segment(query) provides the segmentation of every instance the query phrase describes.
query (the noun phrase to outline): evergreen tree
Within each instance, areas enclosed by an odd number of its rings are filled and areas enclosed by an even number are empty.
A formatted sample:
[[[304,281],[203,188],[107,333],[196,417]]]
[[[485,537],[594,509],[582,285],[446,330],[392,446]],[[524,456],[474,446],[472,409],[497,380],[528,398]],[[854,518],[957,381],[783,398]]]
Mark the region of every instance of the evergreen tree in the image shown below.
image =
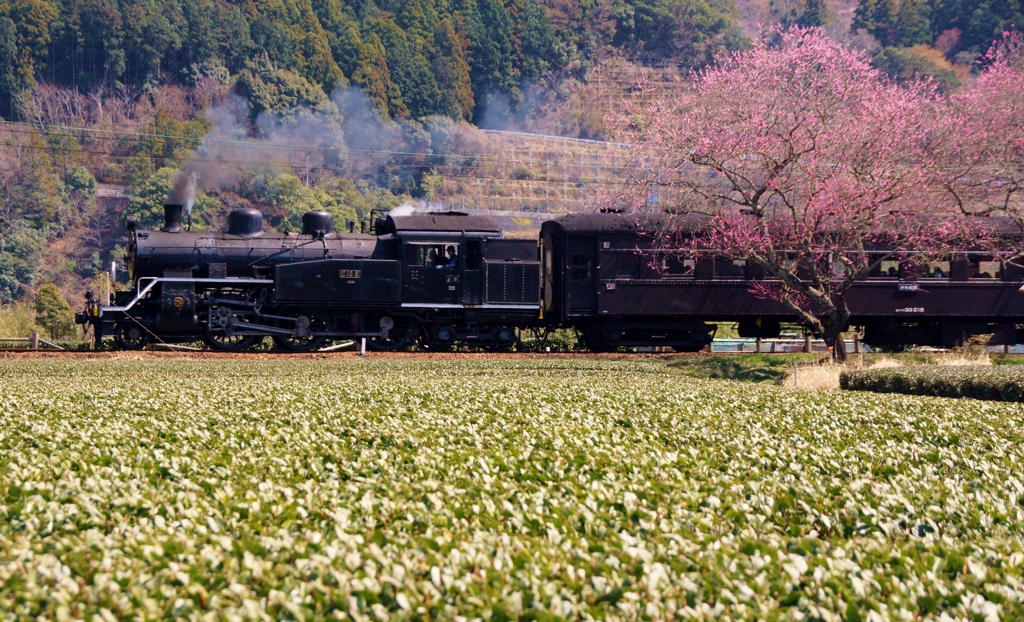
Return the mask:
[[[435,35],[433,50],[432,68],[438,84],[439,98],[437,109],[432,113],[446,115],[456,118],[470,120],[475,103],[470,75],[470,66],[465,59],[466,53],[464,42],[460,39],[450,18],[442,20]]]
[[[896,32],[896,41],[902,46],[908,47],[920,44],[930,44],[934,39],[931,32],[930,7],[926,0],[904,0],[898,9]]]
[[[340,0],[314,0],[313,7],[319,21],[326,35],[330,49],[332,57],[342,72],[350,79],[355,72],[358,62],[360,48],[362,44],[358,22],[346,11]]]
[[[436,110],[440,97],[437,83],[429,63],[413,43],[408,40],[405,33],[389,15],[385,14],[378,18],[371,18],[366,21],[367,27],[380,38],[384,48],[391,78],[402,94],[402,102],[412,117],[424,116]],[[391,114],[398,114],[394,108]]]
[[[513,45],[515,53],[515,65],[519,70],[521,79],[525,82],[534,82],[540,79],[548,69],[559,65],[555,48],[555,39],[545,7],[531,0],[513,0],[509,5],[510,16],[513,24]]]
[[[16,66],[21,82],[27,85],[35,84],[36,70],[47,68],[48,53],[51,40],[51,27],[58,17],[58,13],[53,5],[45,0],[16,0],[0,4],[0,18],[9,18],[15,27],[18,55]]]
[[[305,78],[320,85],[325,92],[331,92],[336,88],[346,87],[348,83],[344,75],[332,56],[327,36],[320,24],[309,0],[303,0],[299,8],[301,15],[300,28],[303,33],[300,46],[300,52],[297,56],[297,69]]]
[[[896,0],[861,0],[856,10],[853,24],[853,28],[863,28],[878,39],[885,45],[894,45],[895,41],[896,20],[898,12]]]
[[[8,226],[0,230],[0,303],[8,303],[20,297],[26,290],[34,285],[42,259],[42,255],[45,248],[45,238],[42,233],[32,228],[30,224],[22,220],[16,220]]]
[[[47,331],[50,338],[56,340],[72,336],[76,329],[74,312],[56,285],[51,283],[41,286],[36,295],[34,306],[36,313],[36,322]]]
[[[164,61],[180,50],[187,36],[185,20],[179,4],[167,1],[158,4],[157,0],[141,0],[124,6],[123,17],[127,75],[127,81],[138,85],[157,84],[159,80],[159,74],[164,65]]]
[[[17,71],[18,56],[16,27],[10,17],[0,17],[0,116],[7,118],[12,117],[12,101],[14,94],[18,91],[21,84],[21,78]]]
[[[796,25],[804,27],[820,27],[825,25],[828,20],[828,6],[825,0],[807,0],[805,7],[796,21]]]
[[[126,66],[126,54],[124,49],[122,13],[112,0],[86,0],[81,9],[82,38],[81,69],[81,79],[75,66],[76,58],[72,57],[68,67],[75,81],[85,84],[101,84],[108,87],[118,86],[123,82]]]
[[[263,111],[281,115],[293,113],[301,106],[315,111],[328,111],[331,106],[329,99],[320,86],[307,80],[295,71],[275,67],[267,55],[263,54],[246,63],[246,66],[238,76],[237,85],[238,92],[249,100],[250,116],[254,121]]]
[[[385,50],[380,38],[376,34],[371,32],[366,38],[365,44],[361,46],[359,60],[356,70],[352,76],[352,82],[362,88],[376,107],[387,116],[389,113],[398,116],[408,115],[408,109],[402,100],[401,92],[397,85],[392,81]]]

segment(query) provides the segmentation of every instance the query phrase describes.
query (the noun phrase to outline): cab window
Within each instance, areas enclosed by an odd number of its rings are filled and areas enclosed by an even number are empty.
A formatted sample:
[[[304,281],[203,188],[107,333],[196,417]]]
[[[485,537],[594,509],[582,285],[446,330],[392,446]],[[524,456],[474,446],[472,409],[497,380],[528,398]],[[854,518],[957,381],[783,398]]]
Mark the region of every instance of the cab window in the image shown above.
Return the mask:
[[[446,259],[445,250],[446,244],[425,244],[417,243],[415,244],[407,244],[406,249],[406,263],[410,266],[415,266],[434,267],[445,264]]]

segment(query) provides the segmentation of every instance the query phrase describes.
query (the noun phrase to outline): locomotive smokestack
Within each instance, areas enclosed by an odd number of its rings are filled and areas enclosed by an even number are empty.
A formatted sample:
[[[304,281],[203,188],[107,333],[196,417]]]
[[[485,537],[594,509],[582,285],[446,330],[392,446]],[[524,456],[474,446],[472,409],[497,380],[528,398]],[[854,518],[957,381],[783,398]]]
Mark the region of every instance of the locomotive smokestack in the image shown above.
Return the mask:
[[[169,203],[164,205],[165,224],[161,231],[179,233],[182,229],[182,218],[184,206],[180,204]]]

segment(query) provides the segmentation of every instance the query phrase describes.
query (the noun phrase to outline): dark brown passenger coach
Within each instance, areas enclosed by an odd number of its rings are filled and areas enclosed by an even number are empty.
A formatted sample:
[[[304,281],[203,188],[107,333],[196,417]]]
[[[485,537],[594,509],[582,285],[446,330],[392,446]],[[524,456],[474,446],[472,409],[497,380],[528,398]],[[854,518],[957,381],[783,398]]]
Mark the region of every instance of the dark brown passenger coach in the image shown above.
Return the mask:
[[[577,329],[590,349],[601,352],[625,346],[667,346],[679,351],[697,351],[709,345],[717,322],[736,322],[743,337],[777,337],[783,324],[797,319],[782,305],[753,296],[750,282],[764,277],[750,265],[709,254],[684,256],[657,248],[653,238],[632,217],[608,213],[568,215],[542,224],[540,240],[506,239],[491,219],[457,212],[380,215],[366,233],[335,233],[329,213],[308,212],[299,233],[265,233],[261,213],[250,209],[233,211],[224,232],[193,232],[182,226],[182,206],[168,205],[161,231],[141,231],[130,221],[127,260],[133,288],[106,301],[92,298],[77,320],[92,327],[95,338],[113,337],[119,348],[142,348],[148,344],[202,341],[220,350],[244,350],[270,336],[281,349],[316,350],[329,341],[366,338],[370,347],[386,350],[414,345],[430,350],[466,344],[497,350],[513,347],[522,329]],[[876,345],[919,344],[951,346],[977,334],[994,334],[991,343],[1017,343],[1018,327],[1024,323],[1024,271],[979,253],[969,251],[913,271],[895,257],[851,292],[852,324],[865,328],[865,342]]]
[[[546,320],[579,329],[591,349],[600,350],[626,345],[670,345],[678,351],[698,350],[710,342],[715,327],[706,322],[736,322],[741,337],[779,337],[782,322],[796,322],[795,315],[781,304],[751,294],[751,281],[765,278],[754,266],[704,253],[682,256],[655,248],[655,241],[633,217],[610,213],[570,215],[542,225],[543,281],[542,309]],[[883,262],[878,272],[852,288],[848,298],[852,314],[851,325],[864,327],[864,342],[874,345],[919,345],[954,346],[977,334],[993,334],[991,344],[1016,344],[1019,326],[1024,323],[1024,270],[981,253],[966,251],[947,261],[930,262],[927,268],[912,270],[898,256]],[[699,221],[693,221],[693,235],[699,235]]]

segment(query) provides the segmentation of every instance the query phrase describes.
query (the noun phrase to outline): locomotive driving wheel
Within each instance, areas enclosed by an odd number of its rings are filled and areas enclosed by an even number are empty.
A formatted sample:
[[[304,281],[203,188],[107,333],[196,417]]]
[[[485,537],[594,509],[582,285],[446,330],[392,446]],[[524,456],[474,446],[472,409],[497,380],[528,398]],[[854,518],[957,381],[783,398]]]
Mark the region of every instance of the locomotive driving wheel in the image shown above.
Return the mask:
[[[208,328],[204,331],[203,340],[208,346],[215,350],[230,352],[238,352],[251,347],[256,343],[258,338],[252,335],[247,335],[229,334],[224,331],[214,331]]]
[[[215,308],[211,314],[211,321],[205,328],[203,334],[203,340],[211,349],[230,352],[236,352],[244,350],[254,345],[259,338],[253,335],[237,334],[238,319],[228,306],[220,306]]]
[[[374,350],[381,351],[395,351],[412,342],[417,335],[418,331],[412,322],[400,318],[396,320],[390,316],[383,316],[379,321],[380,335],[367,340],[367,346]]]
[[[135,321],[122,321],[115,324],[114,335],[115,342],[121,349],[134,350],[141,350],[150,342],[150,334],[142,325]]]
[[[282,335],[276,335],[272,338],[276,347],[285,350],[297,352],[308,352],[320,349],[326,341],[326,338],[315,336],[312,332],[312,323],[311,318],[304,315],[300,315],[295,320],[295,326],[296,330],[295,334],[290,336]]]

